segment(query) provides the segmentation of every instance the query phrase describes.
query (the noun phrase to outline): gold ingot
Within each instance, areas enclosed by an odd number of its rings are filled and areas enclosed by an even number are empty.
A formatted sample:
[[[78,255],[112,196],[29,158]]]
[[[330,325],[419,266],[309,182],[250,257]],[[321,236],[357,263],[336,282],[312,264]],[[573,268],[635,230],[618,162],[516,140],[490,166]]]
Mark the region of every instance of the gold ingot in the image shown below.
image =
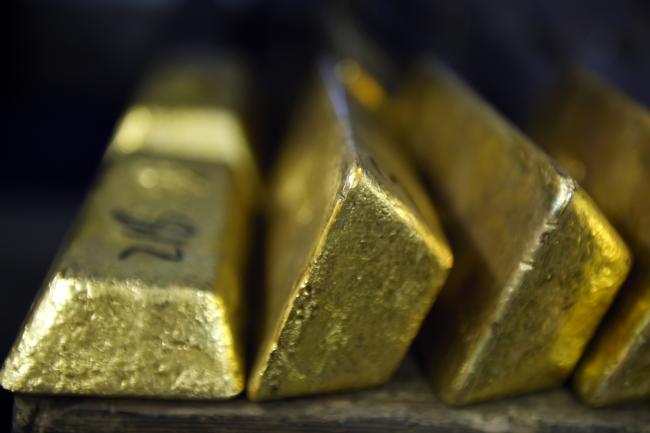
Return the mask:
[[[581,183],[624,237],[635,255],[632,272],[613,308],[577,369],[573,382],[575,390],[586,402],[597,406],[650,397],[650,202],[646,199],[650,186],[650,112],[586,71],[573,71],[549,96],[536,121],[535,135],[564,168],[578,178]]]
[[[6,362],[0,378],[4,388],[21,393],[115,396],[137,396],[192,399],[227,398],[239,394],[245,386],[242,333],[242,296],[241,277],[247,233],[246,223],[255,187],[254,167],[238,109],[226,96],[240,83],[228,78],[232,67],[229,62],[191,61],[172,66],[146,82],[144,91],[119,124],[97,180],[87,198],[75,226],[55,262]]]
[[[247,394],[254,401],[373,386],[387,381],[400,363],[444,281],[453,260],[433,208],[408,167],[392,150],[384,135],[364,112],[349,99],[332,64],[325,63],[294,124],[290,137],[278,164],[271,199],[265,332],[249,379]]]
[[[559,172],[550,159],[442,65],[432,62],[421,65],[401,91],[392,109],[406,127],[402,132],[428,178],[450,232],[451,245],[457,256],[456,265],[432,312],[422,340],[437,395],[447,404],[457,405],[544,389],[562,384],[573,369],[628,271],[630,259],[627,247],[584,191],[569,177]]]

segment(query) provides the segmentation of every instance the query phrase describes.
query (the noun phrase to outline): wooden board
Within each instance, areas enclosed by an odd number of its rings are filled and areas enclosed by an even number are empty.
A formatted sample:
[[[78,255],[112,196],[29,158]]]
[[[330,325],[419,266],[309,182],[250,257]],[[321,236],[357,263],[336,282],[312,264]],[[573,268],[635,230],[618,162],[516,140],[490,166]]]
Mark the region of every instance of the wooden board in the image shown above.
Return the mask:
[[[487,432],[494,433],[517,432],[613,432],[650,432],[650,405],[646,403],[607,409],[591,409],[581,404],[566,390],[562,389],[516,398],[480,404],[460,409],[447,408],[436,401],[423,376],[411,360],[407,360],[392,382],[384,387],[357,392],[265,403],[251,403],[242,398],[224,402],[187,402],[119,399],[45,397],[15,396],[14,431],[47,433],[130,432],[265,432],[410,432]]]

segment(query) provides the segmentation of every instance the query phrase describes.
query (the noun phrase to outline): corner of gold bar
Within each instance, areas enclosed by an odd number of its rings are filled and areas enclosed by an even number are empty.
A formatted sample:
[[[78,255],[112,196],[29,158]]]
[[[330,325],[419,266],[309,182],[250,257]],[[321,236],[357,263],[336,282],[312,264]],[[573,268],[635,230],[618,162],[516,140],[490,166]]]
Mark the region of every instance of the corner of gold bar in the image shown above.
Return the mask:
[[[423,62],[396,97],[392,110],[403,122],[401,134],[428,180],[439,208],[449,223],[446,227],[457,257],[456,264],[432,311],[420,341],[437,394],[447,404],[460,405],[559,386],[567,379],[629,270],[630,254],[624,242],[587,195],[574,180],[560,172],[549,158],[475,94],[439,61]]]
[[[605,406],[623,402],[650,398],[650,217],[650,205],[642,197],[646,195],[650,184],[650,113],[648,109],[625,95],[599,77],[583,68],[572,68],[550,91],[541,105],[533,124],[533,135],[558,161],[563,168],[578,178],[624,237],[634,254],[634,263],[628,279],[577,368],[572,381],[575,390],[582,400],[593,406]]]
[[[211,65],[187,60],[143,83],[152,91],[139,98],[120,123],[96,181],[35,302],[0,375],[3,388],[22,393],[197,399],[230,398],[242,392],[245,385],[242,332],[243,290],[241,280],[247,234],[246,220],[254,193],[254,165],[238,113],[227,104],[220,105],[219,89],[229,87]],[[196,95],[211,102],[197,102]]]
[[[339,79],[325,73],[317,79],[296,119],[276,171],[269,243],[267,327],[248,383],[248,396],[255,401],[373,386],[386,382],[400,363],[444,281],[452,263],[452,256],[433,209],[406,165],[390,148],[385,138],[357,107],[351,105]]]

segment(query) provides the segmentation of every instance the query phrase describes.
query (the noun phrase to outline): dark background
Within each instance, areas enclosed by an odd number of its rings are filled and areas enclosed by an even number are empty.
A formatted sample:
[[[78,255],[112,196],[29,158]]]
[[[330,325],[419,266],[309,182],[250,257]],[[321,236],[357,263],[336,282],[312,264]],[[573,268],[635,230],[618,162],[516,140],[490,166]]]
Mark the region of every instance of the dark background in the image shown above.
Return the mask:
[[[0,156],[0,230],[2,245],[0,260],[0,355],[4,358],[66,230],[79,207],[117,119],[144,70],[171,49],[197,46],[234,50],[247,54],[256,79],[256,90],[252,102],[258,115],[257,153],[265,170],[270,166],[294,100],[304,80],[310,77],[313,59],[324,45],[323,16],[333,2],[294,0],[267,1],[257,0],[138,0],[25,0],[4,2],[2,82],[7,93],[2,99],[2,152]],[[419,53],[438,53],[516,124],[524,128],[534,103],[553,81],[558,71],[569,62],[591,67],[646,104],[650,101],[650,1],[483,0],[415,1],[364,0],[340,3],[400,66]],[[3,390],[0,396],[0,425],[8,427],[11,411],[11,395]]]

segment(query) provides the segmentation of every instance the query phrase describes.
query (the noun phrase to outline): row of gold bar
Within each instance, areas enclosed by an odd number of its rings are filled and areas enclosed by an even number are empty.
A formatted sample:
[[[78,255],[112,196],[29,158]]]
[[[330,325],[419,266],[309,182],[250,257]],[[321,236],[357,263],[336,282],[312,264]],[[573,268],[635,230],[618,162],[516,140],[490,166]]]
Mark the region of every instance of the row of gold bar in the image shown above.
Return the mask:
[[[0,376],[3,387],[19,393],[209,399],[230,398],[246,389],[251,400],[266,400],[381,385],[389,379],[414,341],[428,368],[436,394],[446,404],[459,405],[559,386],[573,373],[574,389],[588,404],[599,405],[650,397],[650,206],[645,199],[650,182],[650,113],[589,74],[575,72],[548,100],[535,123],[534,136],[562,168],[436,60],[422,62],[396,92],[389,93],[354,60],[323,60],[296,116],[271,181],[268,197],[263,197],[243,118],[248,89],[241,69],[230,59],[179,62],[150,78],[118,126],[96,182],[27,319]],[[268,204],[267,275],[259,343],[246,385],[243,332],[249,303],[243,295],[250,218],[261,198]],[[631,266],[628,244],[635,259],[634,270],[614,304],[614,299]],[[427,187],[419,183],[418,171],[427,179]]]

